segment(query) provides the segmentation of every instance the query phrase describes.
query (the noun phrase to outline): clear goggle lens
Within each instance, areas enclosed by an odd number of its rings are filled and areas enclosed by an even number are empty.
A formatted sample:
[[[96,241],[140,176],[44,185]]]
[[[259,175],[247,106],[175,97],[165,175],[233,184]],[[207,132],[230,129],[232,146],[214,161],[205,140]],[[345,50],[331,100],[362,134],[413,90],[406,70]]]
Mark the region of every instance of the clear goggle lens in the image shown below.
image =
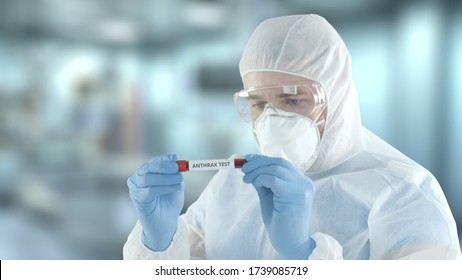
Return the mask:
[[[323,87],[317,82],[312,83],[301,83],[286,85],[280,85],[247,89],[238,92],[234,94],[234,101],[236,109],[239,115],[244,121],[249,122],[257,119],[268,105],[286,112],[292,112],[315,120],[327,105],[326,96]]]

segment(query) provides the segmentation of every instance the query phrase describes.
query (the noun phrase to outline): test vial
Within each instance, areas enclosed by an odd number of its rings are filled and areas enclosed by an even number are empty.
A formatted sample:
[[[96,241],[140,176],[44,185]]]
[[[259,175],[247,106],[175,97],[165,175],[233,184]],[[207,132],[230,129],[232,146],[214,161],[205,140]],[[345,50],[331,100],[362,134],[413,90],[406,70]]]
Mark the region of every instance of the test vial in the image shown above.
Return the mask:
[[[211,160],[178,160],[177,163],[179,168],[179,172],[209,170],[229,169],[234,168],[241,168],[246,163],[246,159],[240,158],[238,159],[233,159]]]

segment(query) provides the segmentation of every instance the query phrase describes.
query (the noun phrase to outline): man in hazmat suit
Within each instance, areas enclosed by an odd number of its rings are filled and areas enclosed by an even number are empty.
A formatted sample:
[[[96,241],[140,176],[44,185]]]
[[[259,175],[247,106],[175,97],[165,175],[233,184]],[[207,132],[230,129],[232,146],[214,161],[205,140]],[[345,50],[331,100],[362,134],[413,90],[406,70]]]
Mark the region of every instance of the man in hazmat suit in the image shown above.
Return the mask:
[[[357,94],[352,79],[350,56],[341,38],[326,20],[316,15],[296,15],[268,19],[258,26],[247,43],[239,66],[245,89],[235,94],[235,103],[242,117],[252,122],[254,137],[262,153],[246,155],[246,162],[242,168],[221,170],[213,178],[195,203],[190,206],[185,214],[180,215],[184,200],[183,176],[178,172],[177,155],[158,156],[143,164],[128,180],[129,192],[139,219],[123,249],[124,259],[460,259],[461,255],[455,222],[444,195],[437,181],[428,171],[399,152],[366,129],[361,124]]]

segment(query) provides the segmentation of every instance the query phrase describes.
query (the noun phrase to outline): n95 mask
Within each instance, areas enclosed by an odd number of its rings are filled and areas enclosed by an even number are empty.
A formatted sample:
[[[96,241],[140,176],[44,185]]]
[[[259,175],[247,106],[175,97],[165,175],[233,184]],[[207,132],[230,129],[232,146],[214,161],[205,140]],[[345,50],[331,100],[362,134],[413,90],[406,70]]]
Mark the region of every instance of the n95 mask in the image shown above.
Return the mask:
[[[315,123],[310,118],[291,112],[287,112],[271,107],[267,106],[263,112],[256,120],[254,124],[254,134],[261,153],[268,156],[275,157],[280,157],[289,161],[297,167],[300,171],[305,172],[310,168],[316,159],[318,154],[318,147],[320,140],[320,132],[317,126],[325,121]]]

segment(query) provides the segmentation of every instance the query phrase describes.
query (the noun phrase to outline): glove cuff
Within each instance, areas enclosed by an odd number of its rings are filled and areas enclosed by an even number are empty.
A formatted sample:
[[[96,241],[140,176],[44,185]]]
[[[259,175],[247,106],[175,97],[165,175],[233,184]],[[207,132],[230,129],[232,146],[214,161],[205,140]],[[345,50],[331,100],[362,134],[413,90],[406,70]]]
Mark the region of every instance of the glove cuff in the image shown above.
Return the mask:
[[[292,254],[285,256],[286,259],[301,260],[306,260],[309,258],[313,251],[316,247],[316,242],[309,236],[307,240],[295,250]]]
[[[144,245],[148,248],[153,251],[165,251],[170,245],[177,230],[177,225],[175,228],[169,236],[165,237],[168,233],[163,233],[164,237],[158,236],[153,238],[154,234],[146,234],[144,228],[142,231],[141,236],[141,240]]]

